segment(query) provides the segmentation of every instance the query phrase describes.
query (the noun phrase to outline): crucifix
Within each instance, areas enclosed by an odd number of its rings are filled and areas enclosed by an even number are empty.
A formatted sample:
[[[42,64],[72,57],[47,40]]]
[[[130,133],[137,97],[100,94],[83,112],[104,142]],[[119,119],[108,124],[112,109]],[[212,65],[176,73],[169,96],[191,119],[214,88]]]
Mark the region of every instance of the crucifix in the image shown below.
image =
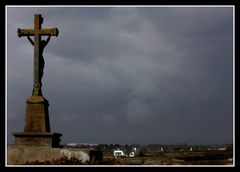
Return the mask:
[[[58,36],[58,28],[42,28],[43,19],[41,14],[34,14],[34,29],[22,29],[18,28],[17,33],[19,37],[26,36],[30,42],[34,47],[34,81],[32,95],[28,98],[26,102],[26,106],[24,126],[24,132],[14,132],[15,140],[16,145],[33,146],[46,146],[55,147],[59,146],[60,138],[63,135],[59,133],[50,133],[50,126],[48,108],[49,105],[48,100],[43,97],[41,89],[42,84],[41,79],[43,74],[44,62],[43,55],[43,51],[45,47],[49,41],[51,36]],[[40,39],[44,36],[48,36],[49,37],[45,40]],[[34,42],[31,38],[31,36],[34,36]]]
[[[56,28],[42,28],[41,26],[43,22],[43,19],[41,15],[39,14],[35,14],[34,17],[34,29],[21,29],[19,28],[17,32],[19,37],[26,36],[30,42],[34,47],[34,81],[32,95],[35,96],[42,96],[42,92],[41,89],[42,85],[41,81],[43,74],[44,62],[43,55],[43,51],[45,47],[49,41],[51,36],[58,36],[58,29]],[[43,36],[48,36],[47,40],[41,40],[42,35]],[[30,36],[34,36],[34,41],[31,40]]]

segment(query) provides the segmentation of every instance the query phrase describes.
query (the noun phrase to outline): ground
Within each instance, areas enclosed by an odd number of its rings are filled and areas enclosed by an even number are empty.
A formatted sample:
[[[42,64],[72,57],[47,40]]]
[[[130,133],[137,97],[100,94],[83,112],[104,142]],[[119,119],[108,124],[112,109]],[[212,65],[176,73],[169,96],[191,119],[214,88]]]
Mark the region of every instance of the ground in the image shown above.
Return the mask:
[[[142,156],[131,158],[132,157],[115,158],[111,156],[104,156],[102,164],[124,165],[233,165],[232,155],[232,151],[220,151],[214,150],[216,151],[207,151],[185,152],[157,152],[149,154],[146,154]]]
[[[154,152],[142,154],[141,156],[135,157],[121,157],[115,158],[111,152],[103,152],[103,156],[102,159],[96,159],[93,161],[86,163],[83,164],[79,161],[73,158],[69,160],[65,157],[59,159],[52,162],[41,162],[43,163],[35,162],[30,163],[39,165],[43,164],[46,165],[50,165],[54,164],[59,165],[233,165],[233,156],[232,151],[228,150],[212,150],[210,151],[204,151],[182,152]]]

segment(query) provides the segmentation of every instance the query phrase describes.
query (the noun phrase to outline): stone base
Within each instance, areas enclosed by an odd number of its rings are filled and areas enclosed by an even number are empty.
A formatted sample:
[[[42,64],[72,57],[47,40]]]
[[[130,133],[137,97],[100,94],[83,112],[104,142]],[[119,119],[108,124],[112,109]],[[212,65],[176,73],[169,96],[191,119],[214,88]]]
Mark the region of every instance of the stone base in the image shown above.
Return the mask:
[[[44,97],[40,96],[31,96],[27,99],[26,104],[25,120],[24,127],[24,132],[50,132],[50,127],[48,109],[49,104],[48,102]]]
[[[59,133],[41,132],[16,132],[12,134],[15,136],[15,145],[18,146],[34,146],[51,147],[60,147],[59,142],[60,144],[60,137],[63,135]]]
[[[71,158],[75,158],[82,162],[80,164],[84,164],[91,160],[88,154],[89,150],[78,149],[74,150],[66,148],[52,148],[48,147],[32,146],[24,146],[8,145],[7,148],[7,162],[6,162],[8,166],[15,165],[25,165],[30,164],[34,165],[44,164],[47,162],[52,162],[56,160],[61,160],[61,158],[67,157],[69,161]],[[58,163],[56,164],[49,164],[52,165],[62,165]]]

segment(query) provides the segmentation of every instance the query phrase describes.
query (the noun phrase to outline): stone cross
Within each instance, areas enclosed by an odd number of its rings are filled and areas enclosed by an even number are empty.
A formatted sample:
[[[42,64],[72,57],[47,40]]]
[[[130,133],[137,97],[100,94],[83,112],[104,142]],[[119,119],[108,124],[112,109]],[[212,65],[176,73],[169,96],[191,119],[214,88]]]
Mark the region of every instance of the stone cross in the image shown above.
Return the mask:
[[[19,37],[23,36],[27,36],[29,40],[34,46],[34,80],[32,96],[42,96],[41,86],[42,86],[41,82],[42,74],[43,76],[44,60],[42,54],[44,48],[50,39],[50,36],[58,36],[58,29],[56,28],[42,28],[41,26],[43,22],[43,19],[41,15],[39,14],[35,14],[34,17],[34,29],[21,29],[19,28],[17,32]],[[41,40],[42,35],[43,36],[49,36],[48,40],[47,41]],[[34,43],[31,39],[30,36],[34,36]]]
[[[42,96],[41,85],[42,87],[41,80],[43,73],[44,64],[43,51],[45,47],[49,41],[51,36],[58,36],[58,28],[41,28],[43,21],[43,17],[39,14],[34,14],[34,29],[18,29],[17,33],[19,37],[26,36],[30,42],[34,47],[34,79],[33,90],[32,95],[28,98],[26,102],[26,106],[24,126],[24,132],[14,132],[13,134],[15,138],[15,144],[18,146],[33,146],[56,147],[60,147],[59,143],[61,139],[62,134],[58,133],[52,133],[50,130],[49,114],[48,109],[49,104],[47,99]],[[41,36],[48,36],[47,40],[41,40]],[[34,35],[34,41],[29,37]]]

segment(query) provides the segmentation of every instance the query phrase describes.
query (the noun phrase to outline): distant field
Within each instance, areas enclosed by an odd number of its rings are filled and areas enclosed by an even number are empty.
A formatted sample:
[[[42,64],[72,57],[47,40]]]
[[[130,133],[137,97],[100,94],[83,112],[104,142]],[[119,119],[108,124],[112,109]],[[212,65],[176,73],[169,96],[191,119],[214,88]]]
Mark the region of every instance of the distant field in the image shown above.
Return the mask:
[[[228,151],[201,151],[197,152],[183,152],[169,153],[161,152],[133,158],[129,157],[115,158],[111,156],[104,156],[102,161],[101,164],[118,165],[233,165],[232,156],[232,152]]]

